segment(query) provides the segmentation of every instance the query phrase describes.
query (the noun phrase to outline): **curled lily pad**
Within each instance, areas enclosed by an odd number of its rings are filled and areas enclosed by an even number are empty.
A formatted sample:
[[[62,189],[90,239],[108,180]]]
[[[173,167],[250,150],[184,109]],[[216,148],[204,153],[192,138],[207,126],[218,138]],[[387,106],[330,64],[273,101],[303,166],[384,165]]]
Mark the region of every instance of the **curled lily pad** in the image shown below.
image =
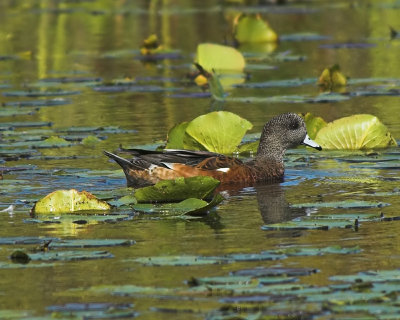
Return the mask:
[[[341,73],[339,65],[335,65],[329,68],[325,68],[322,73],[318,80],[318,84],[324,87],[329,89],[340,86],[344,86],[347,84],[347,80],[345,76]]]
[[[252,128],[252,124],[248,121],[231,112],[221,111],[206,114],[198,117],[189,123],[186,129],[186,133],[190,135],[194,140],[202,145],[204,149],[209,151],[227,154],[234,152],[241,141],[246,131]]]
[[[197,63],[203,67],[206,70],[210,72],[214,69],[215,70],[223,71],[224,70],[231,70],[238,71],[242,72],[245,66],[245,61],[243,55],[237,50],[231,47],[226,46],[217,44],[207,43],[203,43],[198,45],[197,50]]]
[[[311,139],[315,139],[316,136],[320,129],[326,126],[328,124],[320,117],[314,116],[314,115],[310,113],[305,113],[307,114],[301,115],[306,123],[307,132]]]
[[[84,191],[80,192],[74,189],[68,190],[58,190],[53,192],[36,202],[32,210],[33,213],[38,214],[51,214],[68,213],[72,213],[80,211],[89,211],[110,210],[110,205],[103,201],[99,200],[94,196],[88,192]]]
[[[341,118],[330,123],[318,132],[315,141],[324,149],[346,149],[351,150],[364,149],[383,148],[393,146],[397,146],[397,142],[389,132],[386,126],[380,122],[378,118],[372,115],[366,114],[358,114],[352,116]]]
[[[169,149],[184,149],[185,147],[183,141],[184,141],[184,137],[186,133],[186,129],[189,123],[187,122],[183,122],[176,125],[172,128],[169,130],[167,140],[166,148]]]
[[[235,20],[234,32],[234,36],[236,40],[240,43],[244,43],[275,42],[278,40],[278,36],[276,32],[272,29],[266,21],[262,19],[260,15],[239,15]]]
[[[181,177],[174,180],[164,180],[157,183],[153,186],[151,186],[140,188],[135,191],[135,197],[139,203],[148,202],[168,202],[186,200],[184,199],[193,198],[204,199],[210,195],[220,183],[218,180],[208,176],[195,176],[197,177],[183,178]]]

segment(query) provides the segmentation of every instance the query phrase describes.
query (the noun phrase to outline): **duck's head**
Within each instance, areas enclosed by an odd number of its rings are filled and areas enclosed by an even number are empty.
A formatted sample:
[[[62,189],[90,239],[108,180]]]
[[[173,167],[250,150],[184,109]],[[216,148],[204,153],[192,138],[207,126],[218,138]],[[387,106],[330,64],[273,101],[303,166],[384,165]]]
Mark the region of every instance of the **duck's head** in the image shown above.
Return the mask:
[[[260,142],[257,155],[261,156],[274,157],[280,160],[287,149],[296,147],[302,144],[309,146],[318,150],[323,150],[315,141],[311,140],[307,133],[306,126],[303,119],[298,115],[294,113],[285,113],[274,117],[265,124],[260,138]]]

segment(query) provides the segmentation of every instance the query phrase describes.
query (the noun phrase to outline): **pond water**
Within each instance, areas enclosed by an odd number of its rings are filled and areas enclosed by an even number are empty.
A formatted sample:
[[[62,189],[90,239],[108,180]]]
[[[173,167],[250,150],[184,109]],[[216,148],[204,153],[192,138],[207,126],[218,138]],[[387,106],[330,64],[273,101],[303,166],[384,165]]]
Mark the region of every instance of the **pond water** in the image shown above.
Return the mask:
[[[169,319],[395,319],[399,313],[400,274],[399,187],[400,151],[396,148],[381,150],[376,153],[315,151],[301,148],[288,152],[286,159],[287,168],[284,183],[243,189],[232,194],[205,217],[193,219],[164,215],[138,214],[132,209],[114,210],[119,215],[94,218],[75,217],[51,223],[29,216],[34,201],[57,189],[86,190],[100,196],[125,186],[125,179],[119,167],[104,156],[102,151],[126,147],[159,145],[165,141],[168,130],[176,124],[215,110],[231,111],[251,121],[256,134],[273,115],[290,111],[298,113],[312,112],[328,121],[353,114],[368,113],[375,115],[386,125],[395,138],[400,139],[399,91],[400,87],[400,40],[396,36],[391,40],[389,26],[400,29],[398,18],[400,5],[397,1],[335,1],[291,2],[285,5],[266,5],[264,0],[246,6],[240,1],[135,1],[3,0],[0,4],[0,120],[0,170],[4,172],[0,185],[0,210],[15,206],[12,212],[0,212],[0,319],[7,319],[104,319],[108,318]],[[316,79],[299,85],[280,84],[231,88],[227,102],[217,103],[210,97],[194,97],[203,91],[192,84],[185,76],[190,71],[197,45],[204,42],[232,44],[232,20],[238,12],[261,14],[283,39],[276,45],[241,49],[247,58],[247,85],[276,80]],[[343,73],[351,79],[344,101],[306,102],[256,102],[253,98],[292,95],[317,97],[320,91],[316,81],[323,68],[339,63]],[[142,61],[139,51],[143,39],[155,32],[165,47],[179,50],[176,56],[155,61]],[[53,249],[27,264],[12,263],[9,256],[18,248],[29,253],[47,239],[52,239]],[[303,220],[320,215],[322,228],[269,230],[266,225]],[[52,135],[66,138],[72,145],[58,148],[40,148],[39,142]],[[101,142],[82,145],[82,138],[95,135]],[[118,82],[134,81],[128,89],[109,86]],[[82,248],[71,240],[86,240]],[[234,97],[249,97],[249,102],[241,102]],[[188,97],[174,97],[175,93],[188,93]],[[105,239],[122,241],[98,242]]]

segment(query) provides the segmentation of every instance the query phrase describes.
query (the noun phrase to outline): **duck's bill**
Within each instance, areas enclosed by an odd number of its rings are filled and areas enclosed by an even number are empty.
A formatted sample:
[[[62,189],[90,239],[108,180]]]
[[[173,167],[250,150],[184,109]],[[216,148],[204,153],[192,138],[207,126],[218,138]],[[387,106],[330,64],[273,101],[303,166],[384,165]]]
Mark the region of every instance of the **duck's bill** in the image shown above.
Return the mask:
[[[308,136],[308,133],[303,141],[303,144],[310,147],[314,148],[318,150],[322,150],[322,147],[320,146]]]

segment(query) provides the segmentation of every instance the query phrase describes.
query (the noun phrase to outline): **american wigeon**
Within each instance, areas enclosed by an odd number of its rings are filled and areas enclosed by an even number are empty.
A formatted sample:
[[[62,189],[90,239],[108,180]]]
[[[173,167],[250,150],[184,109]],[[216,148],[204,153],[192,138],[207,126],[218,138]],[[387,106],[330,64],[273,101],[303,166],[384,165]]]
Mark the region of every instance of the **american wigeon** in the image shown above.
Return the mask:
[[[211,176],[219,180],[224,184],[237,183],[250,185],[256,183],[263,183],[281,181],[284,175],[284,167],[283,158],[287,149],[303,144],[319,150],[323,149],[318,144],[309,138],[304,121],[300,116],[294,113],[286,113],[274,117],[264,125],[257,153],[253,159],[246,161],[216,153],[204,151],[198,151],[167,149],[160,152],[136,149],[129,150],[134,157],[131,161],[109,152],[103,151],[106,155],[117,162],[123,169],[127,179],[127,185],[131,187],[140,187],[153,184],[161,180],[172,179],[179,177],[189,177],[202,175]]]

